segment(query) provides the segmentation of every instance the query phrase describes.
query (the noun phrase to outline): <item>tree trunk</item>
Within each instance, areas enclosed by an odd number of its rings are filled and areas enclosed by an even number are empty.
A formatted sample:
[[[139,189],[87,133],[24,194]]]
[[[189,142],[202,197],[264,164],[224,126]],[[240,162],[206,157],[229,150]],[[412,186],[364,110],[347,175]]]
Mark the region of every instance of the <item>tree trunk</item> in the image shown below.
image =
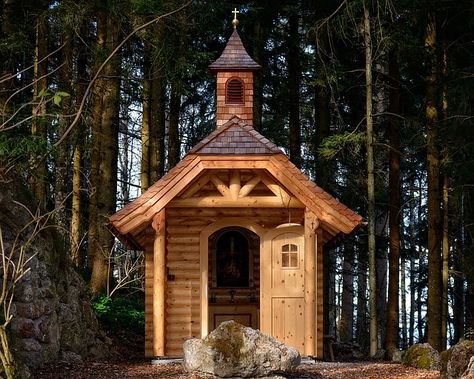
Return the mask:
[[[72,194],[71,217],[70,233],[71,235],[71,259],[78,268],[82,262],[81,246],[82,232],[83,228],[82,221],[82,194],[83,156],[84,145],[83,142],[82,124],[76,131],[76,140],[73,153],[73,167]]]
[[[153,43],[146,42],[145,45],[143,92],[143,110],[141,140],[142,147],[141,166],[141,191],[145,191],[164,174],[165,151],[165,133],[166,113],[164,76],[161,63],[153,58]],[[161,25],[156,25],[153,29],[153,34],[148,37],[157,39],[156,44],[160,44],[162,37],[162,30]]]
[[[339,333],[339,337],[342,342],[352,342],[353,334],[353,294],[354,290],[353,269],[354,253],[351,247],[347,243],[344,247],[344,254],[342,272],[342,294],[341,315],[338,327]]]
[[[171,87],[170,104],[169,122],[168,139],[168,168],[171,169],[179,162],[180,158],[180,149],[179,126],[179,117],[181,102],[181,97],[177,89],[177,85],[173,83]]]
[[[427,342],[438,351],[442,350],[441,320],[442,316],[442,282],[441,273],[442,269],[441,260],[441,237],[440,196],[440,188],[438,136],[438,116],[436,106],[437,78],[436,39],[436,20],[434,12],[429,12],[425,38],[425,45],[427,49],[427,61],[428,74],[425,81],[426,89],[426,107],[427,141],[428,183],[428,296],[427,319]]]
[[[399,323],[399,270],[400,248],[400,123],[397,117],[392,116],[389,118],[390,138],[389,167],[389,229],[390,233],[389,238],[389,274],[387,316],[385,347],[387,351],[398,349]],[[398,66],[398,62],[394,50],[389,53],[389,112],[393,115],[398,115],[400,112],[400,92]]]
[[[454,339],[455,340],[451,342],[457,343],[464,335],[464,287],[465,287],[462,261],[463,255],[461,238],[458,238],[455,248],[454,257],[454,269],[455,273],[454,277],[453,300],[453,307]]]
[[[99,197],[99,191],[101,180],[99,169],[102,145],[102,133],[103,93],[105,85],[103,77],[106,74],[102,73],[95,82],[93,86],[91,138],[90,165],[90,170],[88,212],[89,216],[88,223],[88,236],[87,267],[92,271],[95,254],[100,250],[99,235],[99,215],[98,211]],[[106,37],[106,25],[105,16],[101,11],[97,15],[97,24],[96,49],[100,52],[105,51]],[[96,71],[101,63],[99,58],[94,64]],[[97,54],[98,57],[103,54]]]
[[[47,71],[48,59],[40,61],[47,56],[48,50],[48,19],[45,15],[40,14],[37,19],[37,23],[35,28],[36,36],[36,40],[34,62],[34,78],[33,95],[34,99],[32,113],[32,135],[38,138],[42,143],[46,143],[47,139],[47,131],[45,118],[47,111],[46,95],[44,94],[48,87],[47,78]],[[47,174],[47,164],[44,157],[40,157],[39,162],[37,157],[33,157],[34,166],[30,182],[30,187],[41,207],[46,208],[48,203],[47,194],[46,178]]]
[[[162,70],[157,63],[152,64],[151,103],[150,109],[151,115],[150,142],[150,185],[155,182],[164,175],[165,167],[165,136],[166,114],[166,109],[165,80]]]
[[[357,329],[356,340],[359,345],[364,349],[369,346],[369,335],[368,331],[367,308],[367,263],[368,265],[367,258],[368,258],[366,249],[363,246],[358,252],[357,265],[358,269],[357,282],[357,312],[356,319]]]
[[[414,339],[415,313],[416,305],[415,301],[416,287],[415,282],[416,278],[415,267],[415,257],[411,255],[410,260],[410,287],[409,285],[410,291],[410,307],[409,330],[409,340],[408,345],[410,346],[414,344]]]
[[[418,269],[416,273],[416,280],[414,277],[412,282],[417,283],[417,321],[418,341],[419,343],[424,342],[426,337],[424,334],[422,305],[423,293],[422,278],[423,272],[422,272],[424,261],[424,250],[422,246],[422,242],[418,239]],[[420,223],[422,219],[423,201],[423,196],[418,196],[417,219]],[[423,181],[418,177],[418,190],[421,195],[423,192]]]
[[[267,21],[268,15],[268,1],[264,1],[258,10],[257,9],[258,14],[253,23],[253,39],[252,58],[263,67],[265,67],[264,59],[265,45],[267,38],[266,32],[269,26]],[[261,132],[262,128],[263,98],[263,74],[262,69],[258,71],[254,72],[254,80],[253,87],[254,91],[253,104],[253,125],[254,129]]]
[[[447,164],[445,162],[443,169],[442,188],[443,216],[442,227],[442,283],[443,287],[441,332],[442,336],[442,347],[444,351],[447,347],[448,339],[447,333],[448,331],[449,311],[448,307],[449,285],[449,181]],[[448,91],[446,83],[448,79],[448,67],[447,44],[446,37],[444,34],[442,39],[443,57],[442,65],[443,81],[442,104],[443,132],[444,136],[448,134]],[[448,162],[449,158],[448,144],[444,143],[442,154],[443,154],[443,161]]]
[[[410,346],[414,344],[414,337],[415,315],[416,303],[415,305],[416,283],[415,258],[415,248],[416,244],[415,239],[415,227],[414,208],[415,204],[410,200],[409,207],[409,242],[411,247],[410,252],[410,271],[409,269],[410,277],[410,283],[409,287],[410,291],[410,306],[409,329],[408,333],[409,337],[408,345]],[[413,190],[410,197],[413,198]]]
[[[143,80],[142,105],[142,116],[141,139],[141,156],[140,177],[141,191],[142,193],[146,191],[152,183],[150,182],[151,166],[151,156],[152,152],[150,147],[151,143],[151,122],[152,116],[150,111],[151,109],[151,102],[152,68],[151,59],[152,45],[146,41],[144,43]]]
[[[401,310],[402,332],[402,337],[401,346],[402,350],[406,350],[407,346],[407,324],[408,326],[407,319],[407,310],[406,287],[406,264],[405,257],[402,256],[401,259],[400,270],[401,278],[400,282],[401,292]],[[397,326],[397,333],[398,331],[398,324]],[[387,336],[386,338],[386,345],[387,343]],[[396,347],[398,349],[398,343]],[[398,316],[397,319],[398,322]]]
[[[370,356],[374,356],[377,352],[378,348],[377,305],[377,289],[376,266],[375,226],[375,183],[374,179],[373,130],[372,103],[372,47],[370,19],[369,10],[364,1],[364,26],[363,30],[364,36],[365,55],[366,95],[366,123],[367,173],[368,211],[368,244],[369,266],[369,303],[370,325]]]
[[[296,9],[292,11],[289,17],[289,36],[288,59],[288,83],[290,107],[289,112],[289,153],[290,159],[297,167],[301,167],[301,131],[299,111],[300,101],[300,84],[301,76],[299,42],[299,17],[298,10]]]
[[[317,151],[324,139],[330,135],[330,95],[328,89],[322,86],[316,85],[315,88],[315,104],[314,117],[315,139],[315,165],[314,169],[317,183],[323,188],[327,189],[332,187],[332,180],[334,177],[334,162],[324,161],[318,157]]]
[[[100,182],[93,183],[96,189],[100,187],[97,206],[97,230],[98,250],[94,252],[91,281],[91,291],[95,294],[104,292],[108,283],[109,267],[109,258],[111,254],[114,241],[112,234],[106,228],[106,223],[109,216],[115,212],[116,203],[117,175],[118,133],[119,118],[120,70],[120,59],[117,55],[105,66],[103,74],[105,78],[103,85],[102,102],[101,133],[97,136],[101,139],[100,160],[98,171],[100,175]],[[107,51],[110,52],[118,43],[120,35],[120,23],[109,15],[106,19],[106,41]]]
[[[64,228],[63,231],[68,230],[68,219],[66,211],[66,200],[68,196],[68,189],[70,166],[71,138],[67,138],[58,146],[58,156],[55,163],[55,185],[54,202],[57,213],[56,222]],[[62,52],[63,65],[61,69],[60,85],[59,90],[68,94],[71,96],[62,97],[60,105],[62,114],[67,115],[72,113],[72,82],[73,58],[73,34],[67,31],[64,35],[64,45]],[[59,134],[63,135],[68,125],[68,117],[62,116],[60,120],[59,129]]]

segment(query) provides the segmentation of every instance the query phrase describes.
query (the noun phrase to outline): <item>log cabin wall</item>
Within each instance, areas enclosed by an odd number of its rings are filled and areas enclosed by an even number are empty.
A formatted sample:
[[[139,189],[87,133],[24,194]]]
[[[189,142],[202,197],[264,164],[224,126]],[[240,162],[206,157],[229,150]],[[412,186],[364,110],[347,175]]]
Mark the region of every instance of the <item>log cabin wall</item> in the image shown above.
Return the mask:
[[[166,355],[170,357],[182,357],[182,344],[187,339],[200,336],[200,250],[199,241],[201,231],[207,226],[224,218],[248,219],[259,224],[266,229],[270,230],[280,224],[288,222],[288,209],[275,209],[207,208],[201,209],[185,208],[167,208],[167,254],[166,258],[167,272],[166,309]],[[151,244],[145,251],[145,353],[146,357],[153,357],[153,313],[152,309],[153,299],[153,248]],[[302,209],[292,209],[290,213],[293,221],[302,222],[304,217]]]

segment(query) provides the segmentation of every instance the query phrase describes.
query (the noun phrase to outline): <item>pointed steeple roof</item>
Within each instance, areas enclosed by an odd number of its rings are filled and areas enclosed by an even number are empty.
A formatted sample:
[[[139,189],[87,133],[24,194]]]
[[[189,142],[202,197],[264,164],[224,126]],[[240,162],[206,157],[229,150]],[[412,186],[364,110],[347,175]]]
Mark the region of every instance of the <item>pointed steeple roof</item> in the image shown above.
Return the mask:
[[[239,71],[258,70],[262,67],[250,57],[245,48],[236,29],[235,28],[221,56],[208,67],[211,72],[224,71]]]

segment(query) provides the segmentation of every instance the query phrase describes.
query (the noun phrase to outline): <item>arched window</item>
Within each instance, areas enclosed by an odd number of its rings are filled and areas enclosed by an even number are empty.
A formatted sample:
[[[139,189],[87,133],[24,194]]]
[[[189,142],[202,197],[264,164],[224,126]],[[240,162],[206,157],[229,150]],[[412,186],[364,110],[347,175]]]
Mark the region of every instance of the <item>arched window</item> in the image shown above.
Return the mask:
[[[298,268],[299,255],[298,246],[294,244],[286,244],[282,246],[282,268]]]
[[[238,78],[230,78],[226,84],[226,104],[244,104],[244,85],[242,80]]]
[[[216,265],[217,287],[224,288],[240,287],[247,288],[249,287],[249,267],[250,259],[249,242],[245,236],[238,231],[231,230],[222,234],[217,241],[216,260]]]

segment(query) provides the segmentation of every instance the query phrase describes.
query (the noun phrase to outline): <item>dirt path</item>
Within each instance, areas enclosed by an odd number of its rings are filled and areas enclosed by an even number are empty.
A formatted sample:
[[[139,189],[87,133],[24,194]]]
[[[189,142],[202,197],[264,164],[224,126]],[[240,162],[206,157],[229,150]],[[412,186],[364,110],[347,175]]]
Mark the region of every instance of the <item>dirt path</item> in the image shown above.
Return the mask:
[[[90,362],[78,364],[57,364],[48,366],[34,373],[32,378],[39,379],[87,379],[120,378],[126,379],[157,378],[192,379],[209,378],[209,376],[203,376],[187,374],[183,370],[181,364],[153,365],[147,362],[123,363],[100,363]],[[361,378],[368,379],[441,379],[439,373],[434,371],[420,370],[403,366],[404,365],[382,362],[354,362],[340,363],[318,362],[316,364],[302,364],[291,378],[312,379],[357,379]]]

